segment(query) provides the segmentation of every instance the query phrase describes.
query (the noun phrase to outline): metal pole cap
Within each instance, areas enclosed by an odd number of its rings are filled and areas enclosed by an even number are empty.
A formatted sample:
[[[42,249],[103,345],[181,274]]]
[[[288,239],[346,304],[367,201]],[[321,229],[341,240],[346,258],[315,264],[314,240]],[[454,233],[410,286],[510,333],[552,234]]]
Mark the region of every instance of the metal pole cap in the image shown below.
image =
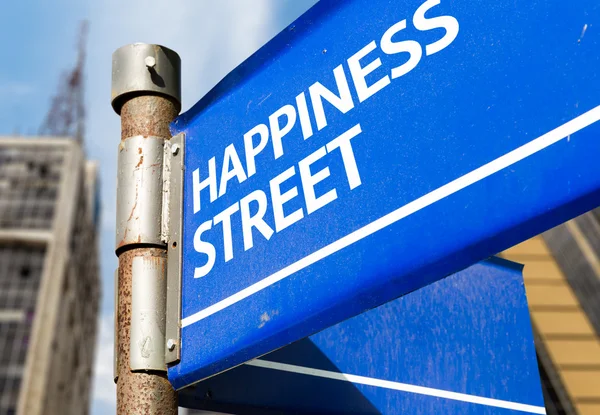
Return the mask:
[[[131,94],[136,95],[140,93],[156,94],[174,99],[178,106],[177,111],[181,110],[181,61],[179,55],[171,49],[159,45],[139,43],[122,46],[114,52],[112,58],[112,78],[111,103],[116,113],[120,115],[121,107]]]

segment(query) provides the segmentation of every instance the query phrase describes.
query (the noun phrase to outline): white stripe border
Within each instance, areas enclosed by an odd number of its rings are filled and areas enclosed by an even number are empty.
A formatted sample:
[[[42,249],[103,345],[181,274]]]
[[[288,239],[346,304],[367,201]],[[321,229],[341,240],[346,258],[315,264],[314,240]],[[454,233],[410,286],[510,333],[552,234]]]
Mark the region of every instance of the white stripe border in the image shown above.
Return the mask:
[[[329,379],[349,382],[358,384],[378,387],[398,391],[447,399],[469,403],[530,413],[535,414],[547,414],[544,407],[530,405],[460,393],[391,381],[368,377],[329,371],[257,359],[246,363],[246,365],[312,376]]]
[[[248,297],[341,250],[371,235],[376,232],[429,206],[522,160],[562,140],[592,124],[600,120],[600,105],[572,120],[508,153],[456,179],[401,207],[305,257],[244,289],[202,310],[182,319],[181,324],[184,328],[204,319]]]

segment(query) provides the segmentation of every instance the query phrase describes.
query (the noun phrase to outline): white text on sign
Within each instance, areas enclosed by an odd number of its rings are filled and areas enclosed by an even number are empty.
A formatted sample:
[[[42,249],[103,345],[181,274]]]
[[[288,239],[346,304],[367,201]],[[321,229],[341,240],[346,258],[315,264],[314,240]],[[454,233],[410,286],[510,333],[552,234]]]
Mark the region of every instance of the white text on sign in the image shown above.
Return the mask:
[[[441,0],[427,0],[415,12],[412,18],[412,24],[419,32],[442,28],[446,31],[439,40],[423,46],[415,40],[398,40],[399,35],[407,26],[406,18],[386,29],[378,43],[374,40],[365,46],[333,70],[337,94],[317,81],[296,97],[294,104],[285,105],[269,116],[267,122],[256,126],[243,135],[243,163],[233,142],[225,148],[219,170],[216,157],[212,157],[207,164],[192,171],[193,189],[193,210],[196,215],[205,204],[211,203],[226,194],[230,181],[235,180],[238,184],[250,179],[257,171],[256,157],[270,145],[274,161],[285,155],[285,138],[298,124],[305,141],[314,135],[311,114],[319,132],[328,125],[323,100],[345,115],[355,107],[347,70],[350,75],[359,104],[371,98],[394,81],[415,69],[423,57],[435,54],[450,45],[459,33],[459,22],[452,16],[425,17],[425,13],[438,4]],[[194,278],[207,276],[213,268],[218,257],[217,247],[203,239],[203,235],[220,227],[223,237],[223,247],[219,252],[226,263],[234,258],[232,220],[241,221],[244,252],[254,247],[254,229],[266,240],[304,218],[314,212],[337,199],[338,193],[334,188],[317,197],[314,187],[331,175],[328,166],[314,173],[310,166],[319,160],[334,157],[341,157],[350,191],[362,184],[353,148],[353,140],[360,140],[361,124],[353,127],[286,170],[272,178],[269,183],[270,195],[261,190],[254,191],[199,226],[195,232],[193,240],[195,251],[206,256],[205,264],[195,268]],[[282,183],[299,174],[306,208],[285,214],[283,205],[299,195],[297,186],[282,192]],[[400,65],[386,58],[403,53],[408,58]],[[387,67],[387,73],[374,82],[367,83],[368,74],[372,80],[375,70],[382,74]],[[273,217],[274,229],[264,219],[270,204]],[[256,212],[251,213],[251,204]]]

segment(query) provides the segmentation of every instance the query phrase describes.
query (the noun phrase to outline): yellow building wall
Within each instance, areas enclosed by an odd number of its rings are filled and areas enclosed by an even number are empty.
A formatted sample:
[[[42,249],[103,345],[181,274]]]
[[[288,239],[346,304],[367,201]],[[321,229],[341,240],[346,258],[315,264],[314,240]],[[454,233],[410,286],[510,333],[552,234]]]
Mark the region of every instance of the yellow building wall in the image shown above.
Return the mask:
[[[537,236],[502,253],[502,257],[525,265],[524,270],[524,278],[532,322],[551,359],[574,406],[580,415],[600,415],[600,341],[564,275],[561,271],[541,236]]]

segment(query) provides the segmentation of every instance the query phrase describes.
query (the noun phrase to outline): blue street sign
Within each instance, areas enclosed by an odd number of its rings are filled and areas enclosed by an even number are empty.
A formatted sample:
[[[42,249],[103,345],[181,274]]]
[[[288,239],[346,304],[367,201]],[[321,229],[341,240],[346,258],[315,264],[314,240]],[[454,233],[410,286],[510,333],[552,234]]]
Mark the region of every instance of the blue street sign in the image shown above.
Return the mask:
[[[422,0],[349,0],[320,2],[230,74],[190,110],[172,123],[173,133],[185,133],[186,144],[183,206],[181,362],[169,369],[169,377],[177,389],[250,360],[438,280],[600,204],[600,76],[600,6],[597,1],[485,2]]]
[[[380,307],[367,312],[263,357],[180,391],[180,404],[188,407],[244,415],[272,413],[448,414],[541,414],[545,412],[525,292],[519,266],[511,262],[495,259],[483,262]]]

